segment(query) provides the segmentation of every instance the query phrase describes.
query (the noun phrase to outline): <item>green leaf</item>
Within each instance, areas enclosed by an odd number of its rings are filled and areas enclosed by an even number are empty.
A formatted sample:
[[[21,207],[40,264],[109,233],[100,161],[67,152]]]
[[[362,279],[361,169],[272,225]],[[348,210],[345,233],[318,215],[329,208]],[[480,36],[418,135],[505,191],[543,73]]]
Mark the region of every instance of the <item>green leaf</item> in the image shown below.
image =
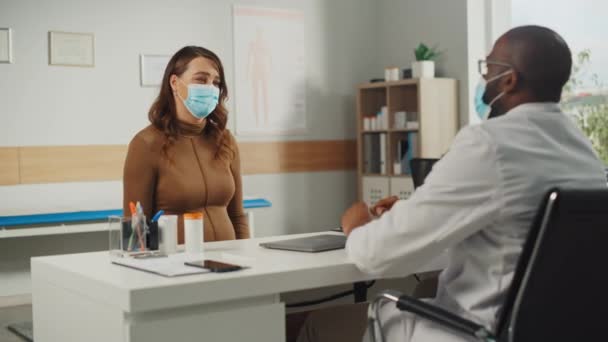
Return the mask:
[[[438,53],[436,49],[437,48],[431,48],[426,45],[422,43],[420,43],[414,50],[415,57],[417,61],[423,61],[432,60],[437,57]]]

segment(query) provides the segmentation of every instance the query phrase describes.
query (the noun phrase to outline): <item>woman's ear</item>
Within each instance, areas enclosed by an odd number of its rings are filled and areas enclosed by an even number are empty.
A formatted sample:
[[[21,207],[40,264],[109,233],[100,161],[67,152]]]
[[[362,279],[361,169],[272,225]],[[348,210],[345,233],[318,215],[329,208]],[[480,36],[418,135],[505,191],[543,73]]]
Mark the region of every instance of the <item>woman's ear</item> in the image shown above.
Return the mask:
[[[178,82],[177,76],[173,74],[173,75],[170,76],[170,87],[172,88],[172,92],[175,93],[177,92],[177,80]]]

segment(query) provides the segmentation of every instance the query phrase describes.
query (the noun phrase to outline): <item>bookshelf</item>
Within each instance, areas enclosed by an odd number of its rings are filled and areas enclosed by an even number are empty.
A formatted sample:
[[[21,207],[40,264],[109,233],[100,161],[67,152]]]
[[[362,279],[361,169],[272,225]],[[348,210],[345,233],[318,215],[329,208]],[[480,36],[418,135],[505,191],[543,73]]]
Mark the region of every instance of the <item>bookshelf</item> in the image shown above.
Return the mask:
[[[382,198],[394,195],[406,200],[413,191],[413,183],[409,174],[408,160],[413,157],[432,158],[440,158],[447,150],[458,129],[458,89],[456,80],[444,78],[426,78],[422,79],[411,79],[389,82],[367,83],[359,85],[357,91],[357,121],[358,191],[359,199],[371,205]]]

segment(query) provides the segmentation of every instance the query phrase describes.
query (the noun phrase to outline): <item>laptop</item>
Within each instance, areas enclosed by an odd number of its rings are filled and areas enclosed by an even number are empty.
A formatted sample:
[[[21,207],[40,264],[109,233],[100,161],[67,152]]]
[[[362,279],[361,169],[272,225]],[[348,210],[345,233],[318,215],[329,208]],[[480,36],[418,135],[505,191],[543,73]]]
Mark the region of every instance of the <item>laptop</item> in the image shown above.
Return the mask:
[[[264,243],[260,243],[260,246],[271,249],[275,249],[313,253],[333,250],[342,249],[345,247],[346,241],[346,236],[342,235],[326,234],[325,234],[301,238],[289,239]]]

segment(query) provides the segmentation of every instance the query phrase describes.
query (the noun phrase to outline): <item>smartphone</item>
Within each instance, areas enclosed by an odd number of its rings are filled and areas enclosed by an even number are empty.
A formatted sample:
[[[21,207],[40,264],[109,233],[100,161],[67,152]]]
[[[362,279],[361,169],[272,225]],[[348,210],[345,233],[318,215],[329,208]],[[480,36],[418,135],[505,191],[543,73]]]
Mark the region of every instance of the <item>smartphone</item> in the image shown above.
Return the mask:
[[[204,261],[199,261],[185,262],[185,265],[207,269],[213,272],[221,273],[224,272],[229,272],[239,270],[244,268],[244,267],[237,265],[222,262],[211,260],[202,260]]]

